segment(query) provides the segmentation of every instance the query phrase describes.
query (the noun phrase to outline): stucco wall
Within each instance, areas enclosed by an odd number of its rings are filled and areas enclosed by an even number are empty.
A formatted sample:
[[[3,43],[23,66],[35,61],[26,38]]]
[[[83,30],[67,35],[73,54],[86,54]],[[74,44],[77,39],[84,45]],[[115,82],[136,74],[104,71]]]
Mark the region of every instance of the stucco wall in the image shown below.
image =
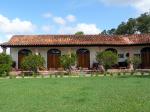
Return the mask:
[[[96,62],[96,53],[100,51],[103,51],[109,48],[113,48],[117,50],[118,54],[124,54],[124,58],[119,58],[119,62],[125,61],[126,59],[126,53],[130,53],[130,56],[133,56],[135,54],[140,54],[142,48],[147,47],[149,46],[131,46],[129,47],[37,47],[39,48],[35,47],[21,48],[22,47],[16,48],[12,48],[10,49],[10,53],[12,57],[13,61],[17,62],[16,63],[17,68],[18,66],[18,52],[23,49],[28,49],[32,51],[32,53],[39,53],[45,58],[46,62],[45,67],[47,67],[47,51],[51,49],[59,49],[61,52],[61,54],[65,54],[71,52],[75,52],[79,49],[81,48],[85,48],[89,50],[90,52],[90,65],[92,68],[93,63]]]

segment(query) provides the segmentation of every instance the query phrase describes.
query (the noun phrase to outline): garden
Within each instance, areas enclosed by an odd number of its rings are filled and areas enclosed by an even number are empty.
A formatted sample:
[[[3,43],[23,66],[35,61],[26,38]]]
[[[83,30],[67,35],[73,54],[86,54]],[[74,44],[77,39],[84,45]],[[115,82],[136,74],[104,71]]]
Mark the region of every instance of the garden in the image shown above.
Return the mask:
[[[114,76],[118,75],[119,76],[123,74],[124,75],[133,75],[138,73],[138,75],[143,75],[147,74],[150,75],[150,71],[148,70],[145,71],[141,70],[137,70],[138,66],[140,65],[141,61],[140,57],[135,56],[131,57],[130,57],[125,61],[127,62],[130,69],[120,70],[118,70],[114,72],[113,69],[111,69],[112,66],[118,63],[118,55],[115,53],[111,51],[105,51],[101,52],[97,52],[96,59],[98,63],[98,65],[88,70],[84,70],[84,69],[79,67],[77,70],[77,57],[75,53],[65,54],[61,56],[60,57],[60,64],[62,68],[62,70],[58,70],[55,72],[47,72],[47,74],[43,74],[45,73],[45,68],[44,66],[45,62],[44,58],[40,55],[33,54],[29,54],[29,55],[24,57],[21,63],[21,68],[19,73],[18,71],[18,75],[16,71],[13,72],[12,70],[14,61],[13,63],[11,56],[4,53],[1,53],[0,56],[0,77],[5,78],[7,77],[12,78],[20,78],[20,77],[24,78],[25,76],[38,77],[42,77],[42,78],[50,76],[48,77],[56,76],[54,77],[73,76],[102,76],[102,75],[106,76],[106,75],[110,76]]]

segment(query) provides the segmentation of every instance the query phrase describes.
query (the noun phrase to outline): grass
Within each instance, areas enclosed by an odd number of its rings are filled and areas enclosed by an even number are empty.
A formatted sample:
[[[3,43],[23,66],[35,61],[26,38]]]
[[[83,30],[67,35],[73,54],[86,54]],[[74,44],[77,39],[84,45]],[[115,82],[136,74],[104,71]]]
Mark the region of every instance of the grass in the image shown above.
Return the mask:
[[[119,77],[92,77],[86,78],[88,77],[72,78],[50,78],[40,79],[36,78],[28,79],[0,79],[0,112],[150,112],[150,77],[128,77]]]

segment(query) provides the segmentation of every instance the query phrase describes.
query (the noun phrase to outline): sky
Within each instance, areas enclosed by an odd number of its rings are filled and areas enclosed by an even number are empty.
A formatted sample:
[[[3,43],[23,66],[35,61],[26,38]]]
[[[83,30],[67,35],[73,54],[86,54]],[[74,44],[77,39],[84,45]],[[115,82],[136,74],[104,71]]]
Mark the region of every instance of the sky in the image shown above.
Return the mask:
[[[78,31],[82,31],[86,34],[99,34],[102,30],[106,29],[115,28],[123,21],[127,21],[129,19],[127,18],[135,17],[139,16],[142,13],[149,11],[150,7],[150,0],[1,0],[0,7],[0,43],[7,41],[13,36],[11,35],[28,34],[73,34]]]

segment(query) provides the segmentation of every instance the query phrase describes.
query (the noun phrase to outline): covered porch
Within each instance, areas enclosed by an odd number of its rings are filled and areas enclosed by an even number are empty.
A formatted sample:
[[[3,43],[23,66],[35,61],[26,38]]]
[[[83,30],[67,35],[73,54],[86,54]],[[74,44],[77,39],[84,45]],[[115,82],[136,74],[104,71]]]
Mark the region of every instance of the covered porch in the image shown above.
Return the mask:
[[[110,50],[118,54],[118,65],[117,65],[111,68],[126,69],[127,67],[126,63],[126,59],[135,55],[141,57],[142,61],[140,68],[145,69],[149,69],[150,67],[150,47],[146,46],[139,46],[121,47],[112,47],[98,46],[100,47],[94,46],[82,46],[84,47],[75,46],[71,47],[67,46],[68,47],[63,46],[60,47],[11,47],[10,49],[10,53],[14,62],[14,66],[13,67],[17,69],[15,70],[19,70],[20,68],[20,64],[24,57],[27,56],[32,53],[43,56],[45,60],[45,70],[57,70],[62,69],[62,68],[59,61],[59,57],[64,54],[67,54],[73,52],[77,54],[77,59],[76,68],[79,69],[93,69],[96,65],[97,61],[96,60],[96,53],[99,52],[107,50]],[[6,53],[6,51],[7,47],[3,47],[3,52]]]

